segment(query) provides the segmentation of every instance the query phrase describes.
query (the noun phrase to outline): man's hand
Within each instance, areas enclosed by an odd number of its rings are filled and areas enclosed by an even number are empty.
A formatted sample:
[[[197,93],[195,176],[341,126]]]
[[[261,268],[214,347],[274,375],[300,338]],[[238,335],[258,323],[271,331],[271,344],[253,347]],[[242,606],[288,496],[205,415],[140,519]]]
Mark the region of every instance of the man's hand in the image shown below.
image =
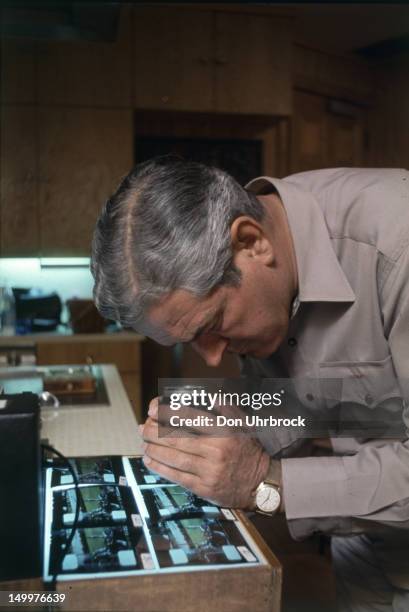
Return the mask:
[[[236,508],[251,508],[255,489],[266,476],[269,468],[270,459],[258,440],[247,433],[237,434],[227,437],[214,437],[198,434],[181,437],[158,437],[158,397],[150,403],[148,419],[140,429],[145,443],[144,462],[148,468],[158,473],[162,476],[187,488],[199,496],[209,500],[218,505]]]

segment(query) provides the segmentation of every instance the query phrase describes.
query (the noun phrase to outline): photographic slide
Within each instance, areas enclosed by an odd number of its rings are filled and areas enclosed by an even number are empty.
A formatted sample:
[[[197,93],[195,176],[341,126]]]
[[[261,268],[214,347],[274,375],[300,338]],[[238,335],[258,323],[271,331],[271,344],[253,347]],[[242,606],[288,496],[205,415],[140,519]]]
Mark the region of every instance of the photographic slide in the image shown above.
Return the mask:
[[[126,523],[132,515],[138,514],[134,498],[128,487],[106,485],[79,486],[79,494],[80,512],[77,526],[85,527],[92,526],[113,526]],[[63,489],[53,491],[53,513],[52,530],[70,527],[73,524],[77,501],[77,495],[74,487]]]
[[[56,570],[60,574],[94,574],[134,570],[143,568],[141,557],[148,550],[142,528],[130,528],[126,525],[118,526],[105,526],[78,528],[68,552],[64,557],[61,568],[57,568],[57,564],[71,529],[62,529],[54,531],[51,538],[51,550],[49,572],[51,576]]]
[[[171,482],[148,469],[145,465],[141,457],[129,457],[128,459],[137,483],[137,484],[142,486],[147,485],[169,484]]]
[[[124,476],[122,461],[121,457],[117,456],[109,456],[105,457],[88,457],[70,458],[69,461],[78,479],[79,483],[111,483],[122,484]],[[69,470],[63,461],[58,458],[49,463],[52,467],[52,476],[51,485],[53,486],[73,484],[73,479]]]
[[[186,489],[178,485],[166,485],[146,488],[142,488],[141,491],[149,514],[150,522],[154,524],[171,519],[200,517],[204,515],[214,518],[222,516],[220,509],[212,503],[198,497],[193,493]]]
[[[151,528],[151,536],[160,568],[178,566],[207,565],[215,566],[229,564],[258,562],[256,558],[250,551],[244,539],[234,523],[230,521],[223,521],[217,518],[205,516],[201,518],[189,518],[178,520],[170,520],[159,523]]]

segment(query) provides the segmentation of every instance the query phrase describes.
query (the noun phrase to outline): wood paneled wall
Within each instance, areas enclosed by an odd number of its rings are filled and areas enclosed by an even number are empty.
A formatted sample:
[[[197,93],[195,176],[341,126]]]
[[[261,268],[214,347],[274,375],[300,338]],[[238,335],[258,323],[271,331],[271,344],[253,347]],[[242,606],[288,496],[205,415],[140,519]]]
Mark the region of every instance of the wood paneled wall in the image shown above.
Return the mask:
[[[303,45],[295,44],[293,52],[293,85],[298,89],[316,93],[323,96],[335,98],[366,106],[373,102],[374,76],[370,64],[365,60],[357,56],[346,56],[311,48]]]
[[[32,41],[21,39],[5,39],[1,41],[0,98],[0,256],[87,256],[90,252],[92,234],[97,216],[104,202],[133,163],[133,131],[131,89],[131,9],[125,6],[121,13],[117,42],[53,41]]]
[[[376,167],[398,167],[409,168],[409,54],[403,54],[384,62],[375,64],[373,69],[376,77],[376,89],[374,103],[369,114],[368,139],[368,165]]]
[[[290,53],[290,25],[280,26],[286,37],[279,55],[265,41],[272,19],[259,15],[217,13],[216,17],[211,17],[212,8],[175,8],[183,38],[179,43],[179,60],[191,66],[185,72],[176,61],[178,85],[172,75],[168,75],[169,86],[175,89],[176,103],[167,89],[160,105],[143,106],[150,97],[140,89],[141,74],[150,79],[153,95],[158,87],[162,93],[164,82],[153,68],[163,60],[162,38],[156,36],[149,65],[142,56],[135,33],[142,25],[142,7],[122,9],[118,39],[115,43],[3,41],[1,47],[0,111],[1,115],[1,150],[0,255],[88,255],[93,226],[101,205],[133,163],[134,108],[141,112],[155,108],[155,125],[161,125],[160,108],[188,112],[200,129],[211,125],[217,138],[220,124],[224,131],[258,136],[264,142],[264,172],[282,177],[290,172],[337,164],[385,166],[409,166],[409,58],[402,56],[387,62],[370,62],[358,57],[347,57],[294,44]],[[328,100],[356,105],[355,117],[328,115]],[[244,30],[250,24],[253,38],[249,47],[252,51],[251,60],[242,57],[248,43],[236,36],[233,24]],[[281,95],[283,104],[272,107],[264,101],[276,93]],[[291,110],[291,83],[295,91],[295,106],[290,120],[284,115]],[[207,46],[214,45],[204,53],[196,48],[205,33]],[[203,74],[208,74],[213,91],[210,102]],[[192,112],[206,109],[207,118],[201,120]],[[250,118],[253,98],[258,119]],[[183,117],[175,115],[175,122],[183,129]],[[227,49],[220,44],[226,40],[234,41]],[[183,26],[183,10],[186,14],[188,31]],[[198,33],[196,42],[191,39],[192,33]],[[169,26],[165,19],[163,30]],[[261,55],[260,63],[254,53]]]

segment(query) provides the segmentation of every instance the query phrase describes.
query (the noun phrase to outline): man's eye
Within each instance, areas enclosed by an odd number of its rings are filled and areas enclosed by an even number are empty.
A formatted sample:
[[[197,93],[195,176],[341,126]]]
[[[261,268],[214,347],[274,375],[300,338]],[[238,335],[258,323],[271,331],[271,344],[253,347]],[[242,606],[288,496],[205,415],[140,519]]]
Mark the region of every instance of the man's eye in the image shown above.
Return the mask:
[[[210,325],[204,329],[200,332],[196,338],[196,339],[199,338],[204,337],[210,334],[215,333],[215,329],[216,329],[215,325]]]
[[[223,316],[221,312],[216,319],[212,324],[209,330],[208,329],[208,333],[214,333],[219,332],[222,328]]]

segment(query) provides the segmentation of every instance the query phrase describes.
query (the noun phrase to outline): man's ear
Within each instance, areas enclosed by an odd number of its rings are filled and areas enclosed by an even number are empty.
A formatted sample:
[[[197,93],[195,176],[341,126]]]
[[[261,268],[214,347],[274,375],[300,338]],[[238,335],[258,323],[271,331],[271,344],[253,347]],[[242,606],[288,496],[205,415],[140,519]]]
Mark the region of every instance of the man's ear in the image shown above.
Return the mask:
[[[240,216],[234,220],[230,228],[231,238],[234,256],[256,258],[265,265],[272,265],[275,259],[273,246],[262,225],[250,217],[246,216]]]

